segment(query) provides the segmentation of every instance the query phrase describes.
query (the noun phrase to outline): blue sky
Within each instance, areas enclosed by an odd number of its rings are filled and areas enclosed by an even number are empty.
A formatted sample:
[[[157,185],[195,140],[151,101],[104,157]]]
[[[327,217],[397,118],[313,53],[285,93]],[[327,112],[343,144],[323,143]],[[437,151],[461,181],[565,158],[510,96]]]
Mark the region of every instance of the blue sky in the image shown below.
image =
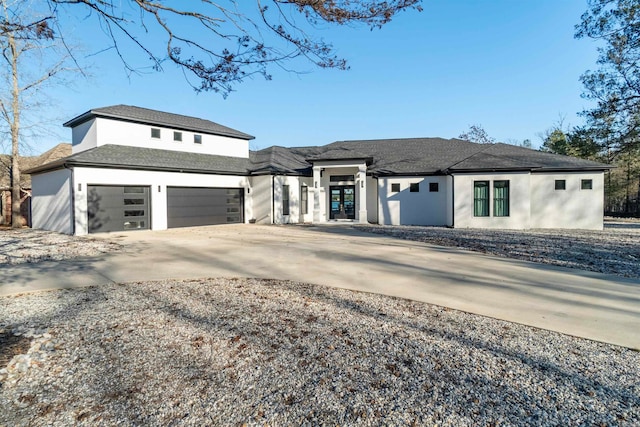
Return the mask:
[[[272,69],[273,81],[257,77],[241,84],[225,99],[214,93],[196,93],[188,86],[179,70],[169,66],[161,73],[128,76],[113,51],[90,57],[93,76],[87,80],[77,77],[74,85],[57,88],[52,92],[56,115],[51,129],[57,134],[43,139],[34,150],[39,152],[71,137],[70,129],[62,128],[61,123],[92,108],[118,104],[127,104],[205,118],[256,136],[251,147],[322,145],[336,140],[408,137],[456,137],[472,124],[481,124],[491,136],[500,141],[530,139],[536,147],[541,144],[537,134],[552,126],[561,116],[566,116],[565,125],[577,125],[583,122],[576,114],[590,104],[580,96],[583,90],[578,78],[585,70],[595,68],[596,46],[591,40],[574,40],[574,26],[586,8],[586,0],[467,0],[451,1],[440,0],[423,2],[424,12],[404,12],[380,30],[326,27],[318,31],[320,35],[334,44],[339,55],[348,59],[351,69],[347,71],[315,69],[310,64],[301,66],[307,72],[298,74]],[[88,44],[89,51],[100,49],[100,38]]]

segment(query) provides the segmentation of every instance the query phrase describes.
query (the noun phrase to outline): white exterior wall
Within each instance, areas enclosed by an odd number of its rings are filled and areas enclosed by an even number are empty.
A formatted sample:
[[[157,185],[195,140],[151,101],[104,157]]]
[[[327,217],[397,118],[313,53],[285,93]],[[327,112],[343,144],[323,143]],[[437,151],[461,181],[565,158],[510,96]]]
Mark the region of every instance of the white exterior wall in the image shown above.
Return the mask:
[[[117,169],[104,169],[75,167],[74,172],[73,195],[75,202],[75,234],[79,235],[88,234],[87,201],[87,185],[113,185],[150,186],[150,214],[152,230],[167,230],[167,186],[194,187],[244,188],[244,218],[245,222],[254,217],[252,206],[253,191],[246,193],[250,185],[248,177],[240,176],[215,175]]]
[[[124,121],[101,118],[95,118],[73,128],[72,152],[75,153],[100,146],[109,144],[158,149],[204,154],[249,158],[249,141],[241,139],[174,129],[154,125],[133,123]],[[161,130],[161,138],[151,138],[151,128],[157,128]],[[182,142],[173,141],[173,131],[182,132]],[[194,134],[202,135],[202,144],[194,144]]]
[[[72,155],[98,146],[97,137],[97,124],[95,120],[90,120],[72,128]]]
[[[253,176],[249,178],[251,185],[251,196],[253,211],[253,217],[249,219],[255,219],[257,224],[272,224],[273,201],[272,194],[272,175],[262,175],[260,176]]]
[[[417,176],[415,177],[394,177],[378,178],[379,207],[378,218],[378,223],[384,225],[425,225],[442,226],[449,225],[448,220],[447,200],[450,192],[449,181],[446,176]],[[429,192],[429,183],[438,183],[439,192]],[[419,192],[410,192],[410,183],[419,183]],[[391,192],[392,184],[400,184],[400,192]]]
[[[319,182],[316,190],[318,194],[317,205],[313,208],[319,210],[319,218],[312,218],[314,223],[320,223],[327,222],[330,217],[329,209],[330,207],[330,187],[334,185],[340,185],[337,183],[331,183],[330,176],[335,175],[353,175],[356,194],[355,221],[364,222],[360,220],[360,215],[366,211],[367,219],[369,219],[369,213],[367,209],[369,205],[370,194],[369,185],[372,181],[369,176],[364,179],[364,186],[361,182],[361,178],[365,172],[359,172],[362,170],[366,171],[366,165],[363,163],[355,163],[352,161],[325,161],[321,162],[314,162],[314,170],[323,169],[322,176],[314,176],[313,180],[308,182],[315,187],[315,180]]]
[[[40,174],[32,175],[32,228],[54,231],[67,234],[73,234],[73,225],[72,208],[73,204],[72,191],[72,175],[71,170],[65,169],[61,169]]]
[[[378,208],[379,204],[378,193],[378,182],[377,178],[369,177],[367,179],[367,210],[368,222],[374,224],[378,223]]]
[[[274,211],[274,224],[292,224],[297,223],[312,222],[313,218],[313,197],[312,178],[308,177],[275,175],[271,177],[273,181],[273,198],[272,196]],[[283,215],[283,192],[282,194],[283,185],[289,185],[289,215]],[[308,189],[307,214],[301,214],[301,188],[304,184]]]
[[[527,229],[531,227],[530,214],[532,206],[530,202],[531,175],[527,172],[521,173],[501,173],[489,174],[485,173],[465,174],[454,174],[454,227],[459,228],[483,228],[506,229]],[[509,217],[493,217],[493,182],[497,180],[509,180]],[[483,181],[489,181],[489,217],[474,217],[474,181]]]
[[[577,173],[535,173],[531,175],[531,228],[569,228],[603,230],[604,196],[604,172],[599,172]],[[581,190],[581,183],[582,179],[592,179],[592,190]],[[566,190],[555,190],[555,180],[565,180]]]

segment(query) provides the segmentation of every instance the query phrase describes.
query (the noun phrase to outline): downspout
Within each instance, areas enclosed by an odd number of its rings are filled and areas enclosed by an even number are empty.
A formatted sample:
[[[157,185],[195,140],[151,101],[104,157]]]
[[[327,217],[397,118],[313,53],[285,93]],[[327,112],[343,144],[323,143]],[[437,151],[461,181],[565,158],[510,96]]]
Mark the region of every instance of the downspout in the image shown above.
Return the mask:
[[[71,225],[72,225],[71,229],[72,235],[76,235],[76,231],[75,210],[76,207],[75,202],[75,178],[74,169],[69,167],[66,162],[62,164],[64,168],[70,171],[71,175],[71,189],[70,193],[71,197]]]
[[[275,175],[272,175],[272,220],[272,225],[275,224]]]
[[[452,187],[451,191],[452,195],[452,211],[451,224],[451,228],[455,228],[455,177],[452,173],[451,178],[452,176]]]

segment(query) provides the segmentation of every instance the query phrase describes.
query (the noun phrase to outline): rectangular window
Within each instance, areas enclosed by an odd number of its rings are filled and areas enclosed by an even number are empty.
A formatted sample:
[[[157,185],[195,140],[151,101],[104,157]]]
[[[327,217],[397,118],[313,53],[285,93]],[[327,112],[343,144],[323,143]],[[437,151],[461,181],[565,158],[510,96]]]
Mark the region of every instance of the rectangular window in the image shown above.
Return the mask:
[[[398,183],[392,183],[391,186],[391,191],[394,192],[400,192],[400,184]]]
[[[157,139],[161,138],[161,134],[160,129],[156,128],[151,128],[151,138]]]
[[[431,182],[433,183],[429,183],[429,192],[438,192],[439,190],[439,183],[435,182]]]
[[[355,181],[355,176],[353,175],[333,175],[331,176],[330,177],[330,182],[350,182]]]
[[[419,183],[410,183],[410,192],[419,192]]]
[[[144,193],[144,187],[124,187],[124,188],[123,192],[126,194],[131,194]]]
[[[290,213],[289,192],[289,185],[282,185],[282,214],[285,215],[289,215]]]
[[[555,180],[555,190],[565,190],[566,188],[566,180]]]
[[[177,142],[181,142],[182,140],[182,132],[173,132],[173,140]]]
[[[202,135],[196,134],[194,134],[194,143],[197,144],[202,144]]]
[[[500,181],[494,181],[494,210],[493,214],[497,217],[504,217],[509,216],[509,180],[502,180]]]
[[[308,188],[306,185],[301,187],[301,194],[300,198],[301,202],[301,214],[304,214],[303,215],[308,213]]]
[[[484,217],[489,216],[489,181],[474,181],[474,216],[479,217]]]
[[[582,179],[581,182],[581,189],[584,190],[592,190],[592,180],[590,179]]]

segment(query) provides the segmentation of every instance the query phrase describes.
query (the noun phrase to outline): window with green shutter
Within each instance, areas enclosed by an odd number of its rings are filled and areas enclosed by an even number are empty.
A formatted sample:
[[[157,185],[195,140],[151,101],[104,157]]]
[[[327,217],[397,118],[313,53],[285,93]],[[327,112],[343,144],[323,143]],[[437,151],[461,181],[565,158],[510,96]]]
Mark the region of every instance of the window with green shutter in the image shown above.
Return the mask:
[[[474,216],[478,217],[489,216],[489,181],[474,181]]]
[[[504,217],[509,216],[509,180],[499,180],[493,182],[494,190],[494,216],[499,217]]]

